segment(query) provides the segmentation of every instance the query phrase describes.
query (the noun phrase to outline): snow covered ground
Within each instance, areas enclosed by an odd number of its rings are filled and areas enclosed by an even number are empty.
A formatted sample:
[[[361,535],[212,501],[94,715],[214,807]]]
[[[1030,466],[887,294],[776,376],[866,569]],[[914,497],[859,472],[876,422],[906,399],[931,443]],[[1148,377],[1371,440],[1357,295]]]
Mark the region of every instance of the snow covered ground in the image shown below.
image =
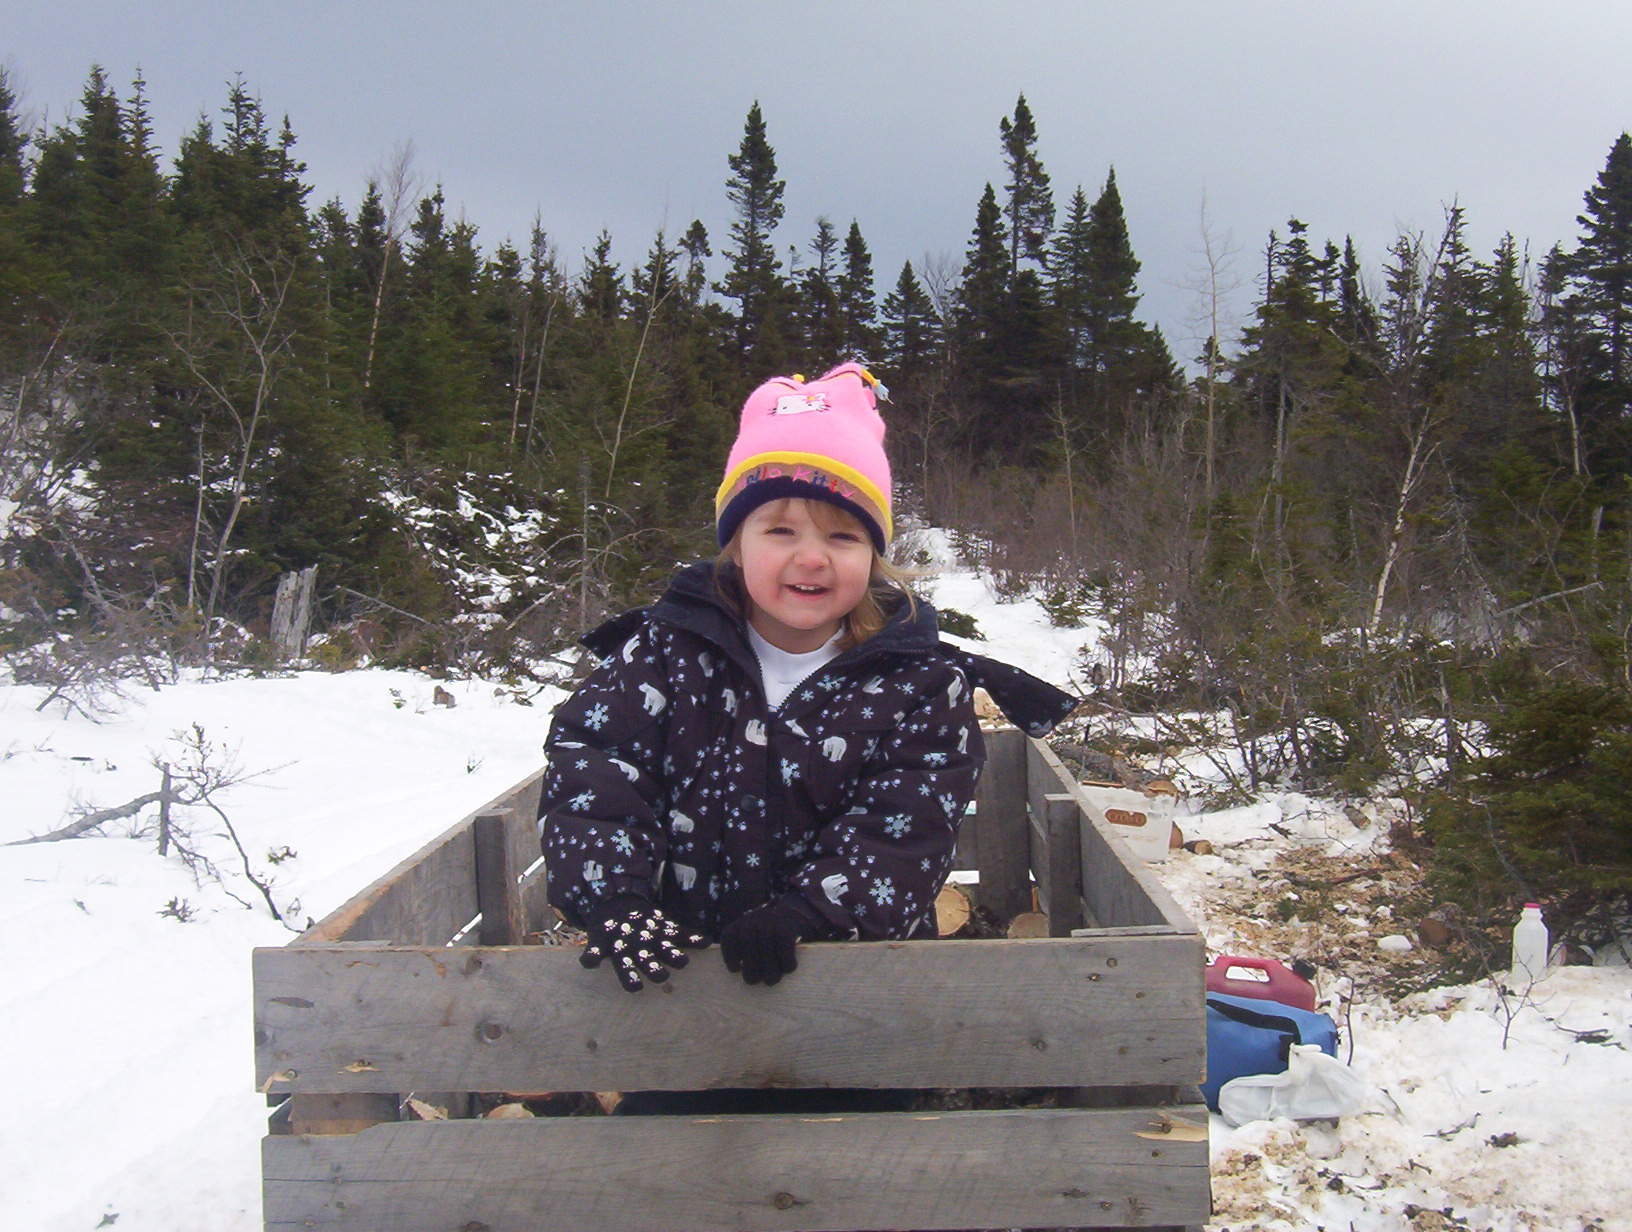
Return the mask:
[[[1187,836],[1209,838],[1212,855],[1177,854],[1158,870],[1217,950],[1281,957],[1313,948],[1329,961],[1321,990],[1349,1021],[1354,1067],[1375,1089],[1374,1110],[1325,1128],[1274,1121],[1234,1129],[1212,1120],[1217,1229],[1632,1229],[1632,1185],[1621,1148],[1632,1143],[1632,975],[1626,968],[1558,969],[1520,1006],[1489,981],[1391,999],[1384,976],[1421,960],[1375,943],[1411,929],[1392,917],[1390,872],[1356,887],[1321,935],[1270,907],[1294,893],[1285,861],[1385,861],[1391,805],[1382,801],[1353,816],[1322,801],[1280,794],[1241,808],[1181,818]],[[287,941],[206,809],[177,810],[224,878],[198,882],[178,860],[157,855],[151,807],[91,838],[0,848],[0,926],[13,940],[0,967],[0,1054],[13,1059],[0,1131],[0,1231],[247,1232],[260,1229],[258,1144],[268,1110],[253,1089],[249,949]],[[109,808],[158,789],[157,761],[186,762],[186,735],[199,725],[213,757],[255,775],[218,794],[256,870],[295,925],[320,917],[429,838],[535,769],[556,690],[519,703],[515,691],[487,681],[447,682],[455,707],[433,704],[434,682],[409,672],[364,671],[134,687],[99,724],[48,705],[40,689],[0,683],[0,844],[44,833],[73,820],[75,807]],[[987,641],[967,643],[1069,686],[1097,629],[1054,629],[1035,600],[1000,604],[977,576],[952,572],[927,584],[939,601],[975,617]]]

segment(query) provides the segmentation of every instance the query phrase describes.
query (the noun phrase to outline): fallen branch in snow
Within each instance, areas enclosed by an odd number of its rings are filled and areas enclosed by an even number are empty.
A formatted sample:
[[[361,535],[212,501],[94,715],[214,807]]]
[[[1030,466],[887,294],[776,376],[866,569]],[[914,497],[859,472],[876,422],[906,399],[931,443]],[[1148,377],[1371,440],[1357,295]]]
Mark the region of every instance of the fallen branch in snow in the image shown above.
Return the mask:
[[[1467,1129],[1474,1127],[1479,1119],[1480,1114],[1476,1112],[1472,1118],[1453,1127],[1435,1132],[1432,1136],[1443,1139],[1447,1139]]]
[[[434,623],[374,596],[368,595],[345,586],[335,586],[335,592],[348,594],[359,599],[376,605],[415,621],[429,628],[438,628]]]
[[[65,826],[46,834],[10,842],[4,845],[27,845],[75,838],[108,822],[119,820],[132,816],[148,805],[162,800],[165,794],[162,790],[145,794],[122,805],[88,814]]]
[[[1382,875],[1389,870],[1380,866],[1364,869],[1331,879],[1306,878],[1289,871],[1283,873],[1291,883],[1302,888],[1317,889],[1329,889],[1367,878]],[[1282,833],[1290,837],[1284,829]]]

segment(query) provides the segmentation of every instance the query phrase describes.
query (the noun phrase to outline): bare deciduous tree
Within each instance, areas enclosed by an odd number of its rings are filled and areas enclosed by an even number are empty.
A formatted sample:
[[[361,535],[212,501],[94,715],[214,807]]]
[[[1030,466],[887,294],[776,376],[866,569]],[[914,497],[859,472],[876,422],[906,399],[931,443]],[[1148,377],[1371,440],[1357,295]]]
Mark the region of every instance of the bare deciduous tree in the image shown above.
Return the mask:
[[[263,251],[250,241],[227,241],[214,260],[214,279],[188,287],[189,305],[184,332],[166,331],[171,346],[205,394],[204,404],[224,414],[232,426],[227,515],[217,537],[209,566],[210,586],[203,613],[206,639],[219,601],[232,535],[247,498],[246,477],[255,454],[256,439],[279,378],[291,357],[294,331],[283,313],[296,262],[294,257],[279,250]],[[197,480],[200,495],[195,516],[193,562],[190,566],[189,605],[195,600],[192,573],[196,561],[209,479],[202,442]]]
[[[413,168],[414,146],[410,139],[396,144],[388,162],[371,181],[371,187],[381,190],[384,213],[384,237],[379,274],[376,282],[364,368],[363,389],[370,389],[379,323],[382,313],[389,268],[394,250],[399,246],[408,216],[409,207],[420,190],[420,178]]]

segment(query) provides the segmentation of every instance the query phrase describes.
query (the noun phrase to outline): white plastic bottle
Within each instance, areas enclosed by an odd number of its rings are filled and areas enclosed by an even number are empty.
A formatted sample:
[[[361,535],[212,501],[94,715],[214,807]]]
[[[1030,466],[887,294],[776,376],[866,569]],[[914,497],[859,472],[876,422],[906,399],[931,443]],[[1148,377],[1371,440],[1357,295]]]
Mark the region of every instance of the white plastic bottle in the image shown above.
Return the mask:
[[[1549,937],[1539,904],[1527,903],[1513,932],[1511,977],[1517,985],[1527,985],[1540,980],[1546,976],[1549,950]]]

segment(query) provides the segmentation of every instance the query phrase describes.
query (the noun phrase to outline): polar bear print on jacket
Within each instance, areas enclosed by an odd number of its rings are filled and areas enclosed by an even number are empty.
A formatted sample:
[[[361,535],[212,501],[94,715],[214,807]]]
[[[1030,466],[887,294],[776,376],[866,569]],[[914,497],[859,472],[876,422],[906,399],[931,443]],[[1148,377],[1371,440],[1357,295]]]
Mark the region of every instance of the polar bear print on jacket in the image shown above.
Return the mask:
[[[663,694],[649,683],[643,682],[639,685],[642,693],[644,707],[647,713],[653,716],[660,714],[666,706],[667,701]]]

